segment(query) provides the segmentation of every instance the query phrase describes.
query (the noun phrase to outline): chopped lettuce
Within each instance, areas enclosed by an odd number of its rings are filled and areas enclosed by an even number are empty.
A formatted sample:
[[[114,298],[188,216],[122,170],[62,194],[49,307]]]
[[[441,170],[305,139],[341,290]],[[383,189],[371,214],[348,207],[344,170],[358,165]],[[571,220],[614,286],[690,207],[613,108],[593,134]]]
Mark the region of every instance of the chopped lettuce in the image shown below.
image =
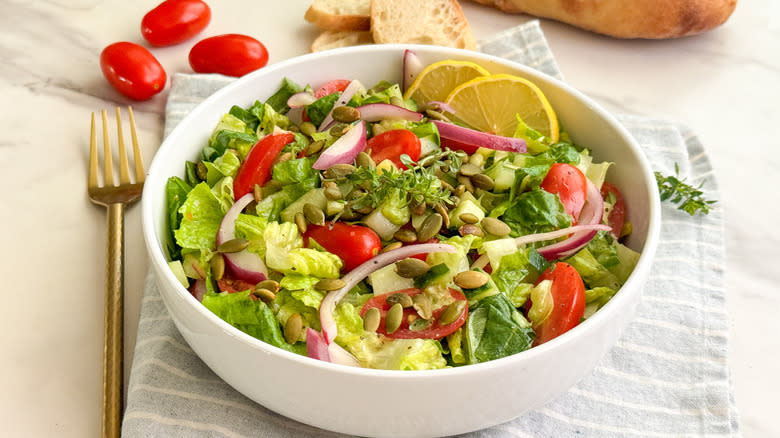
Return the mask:
[[[570,216],[566,213],[558,195],[537,188],[519,195],[515,203],[504,212],[501,218],[511,229],[511,236],[516,237],[531,234],[546,232],[569,227],[571,223]]]
[[[318,99],[312,103],[306,106],[306,113],[310,120],[315,126],[319,126],[323,121],[327,115],[333,108],[341,93],[339,92],[330,94]]]
[[[339,257],[331,253],[309,248],[303,248],[303,240],[295,224],[287,222],[281,223],[269,222],[263,233],[263,239],[266,245],[266,263],[269,268],[277,270],[287,274],[309,275],[321,278],[338,278],[343,263]]]
[[[455,236],[442,240],[441,243],[449,244],[455,247],[456,251],[452,253],[438,252],[431,253],[427,256],[426,261],[430,266],[434,266],[443,263],[447,265],[449,272],[438,282],[447,282],[451,281],[455,274],[470,269],[469,260],[467,256],[468,251],[472,248],[478,247],[482,239],[474,235],[467,235],[465,236]]]
[[[580,160],[577,166],[594,185],[599,189],[600,189],[606,177],[606,174],[612,162],[593,163],[593,159],[588,149],[585,149],[580,152]]]
[[[210,250],[215,248],[216,235],[225,212],[223,204],[212,191],[206,183],[200,183],[189,192],[185,201],[179,209],[181,216],[180,226],[173,232],[177,243],[180,247],[188,249],[205,249]]]
[[[234,153],[226,152],[216,158],[213,162],[205,161],[203,162],[207,169],[207,175],[206,182],[211,186],[217,183],[217,181],[225,177],[235,177],[241,164],[239,157]]]
[[[471,364],[493,360],[515,354],[531,348],[534,337],[534,332],[529,323],[517,310],[504,294],[500,293],[483,298],[475,305],[469,309],[469,314],[465,326],[465,354],[467,363]]]
[[[598,261],[587,247],[582,249],[566,260],[566,262],[573,266],[581,276],[585,284],[590,288],[599,287],[606,287],[614,289],[618,289],[621,283],[618,278]]]
[[[515,307],[523,306],[530,295],[534,283],[542,271],[532,260],[536,254],[541,257],[535,250],[520,249],[511,254],[505,255],[501,258],[501,263],[498,268],[493,270],[491,277],[495,283],[497,288],[507,296]]]
[[[276,112],[284,113],[290,109],[287,105],[287,100],[294,94],[303,91],[303,87],[288,78],[285,77],[279,89],[270,97],[266,100],[266,104],[270,105]]]
[[[170,177],[166,183],[166,200],[168,215],[168,223],[169,235],[166,241],[166,247],[170,258],[175,259],[179,257],[180,253],[180,249],[176,242],[174,232],[179,226],[183,215],[179,211],[186,199],[188,193],[192,190],[192,186],[182,179],[178,177]]]

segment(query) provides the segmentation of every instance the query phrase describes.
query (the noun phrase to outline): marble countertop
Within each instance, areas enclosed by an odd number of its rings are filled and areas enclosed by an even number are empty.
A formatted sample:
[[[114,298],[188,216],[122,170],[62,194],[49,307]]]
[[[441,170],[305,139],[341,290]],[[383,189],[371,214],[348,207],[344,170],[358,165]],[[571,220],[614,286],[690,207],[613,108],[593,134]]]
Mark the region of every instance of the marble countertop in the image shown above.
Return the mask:
[[[72,437],[95,436],[100,432],[105,233],[105,211],[89,203],[85,190],[90,112],[131,104],[106,84],[98,65],[99,52],[110,43],[123,40],[142,42],[139,26],[143,14],[157,4],[157,0],[131,2],[88,0],[35,2],[16,0],[0,0],[0,172],[3,189],[0,233],[5,250],[0,269],[2,281],[0,385],[0,422],[6,436],[25,437],[53,436]],[[662,41],[625,41],[592,34],[545,19],[540,23],[567,81],[614,112],[666,118],[688,124],[701,139],[711,158],[722,194],[717,205],[726,216],[727,294],[731,336],[729,359],[744,436],[780,436],[772,395],[780,392],[777,370],[780,363],[778,272],[772,248],[780,242],[775,226],[780,210],[773,188],[780,185],[780,163],[776,151],[780,127],[780,4],[775,0],[741,1],[729,21],[718,29],[695,37]],[[267,45],[272,63],[306,52],[318,31],[302,19],[308,0],[292,0],[281,9],[277,1],[239,0],[212,3],[212,22],[202,36],[230,33],[252,34]],[[133,206],[126,214],[126,371],[130,366],[147,262],[140,229],[140,208]],[[166,90],[148,102],[133,103],[147,167],[161,139]],[[465,1],[463,7],[478,39],[533,18],[507,15]],[[186,61],[190,43],[153,50],[169,73],[191,71]]]

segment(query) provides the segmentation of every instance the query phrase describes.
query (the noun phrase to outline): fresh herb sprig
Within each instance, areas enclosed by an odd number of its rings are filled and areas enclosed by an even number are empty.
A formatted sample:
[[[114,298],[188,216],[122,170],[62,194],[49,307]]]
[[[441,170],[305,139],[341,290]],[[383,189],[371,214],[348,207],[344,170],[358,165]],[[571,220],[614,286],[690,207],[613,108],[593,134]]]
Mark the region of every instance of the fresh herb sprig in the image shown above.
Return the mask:
[[[694,187],[679,178],[679,169],[677,164],[675,164],[675,176],[665,176],[659,172],[655,172],[656,179],[660,194],[661,201],[668,201],[673,204],[677,205],[678,209],[688,213],[692,216],[699,212],[706,215],[710,212],[710,207],[717,201],[704,199],[702,190],[703,182],[698,187]]]

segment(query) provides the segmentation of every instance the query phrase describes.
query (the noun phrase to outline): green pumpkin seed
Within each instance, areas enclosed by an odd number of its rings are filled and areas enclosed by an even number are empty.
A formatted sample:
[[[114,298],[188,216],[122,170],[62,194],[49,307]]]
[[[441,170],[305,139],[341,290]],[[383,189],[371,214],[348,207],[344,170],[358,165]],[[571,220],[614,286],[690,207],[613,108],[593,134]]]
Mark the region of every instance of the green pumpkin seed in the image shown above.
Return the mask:
[[[343,288],[346,284],[344,280],[336,278],[326,278],[318,281],[313,287],[318,290],[327,292]]]
[[[324,225],[325,219],[325,215],[322,209],[315,205],[311,203],[305,203],[303,207],[303,213],[305,218],[309,223],[320,226]]]
[[[341,191],[336,183],[332,181],[325,181],[322,186],[324,190],[324,194],[327,199],[332,201],[337,200],[342,200],[342,195]]]
[[[401,242],[392,242],[384,247],[380,252],[383,253],[397,249],[401,248],[404,244]]]
[[[417,241],[417,235],[412,229],[403,228],[394,233],[393,238],[399,241],[406,243],[411,243]]]
[[[494,188],[495,184],[494,180],[489,176],[485,174],[477,174],[470,177],[472,183],[474,187],[488,191],[492,190]]]
[[[253,187],[253,197],[255,202],[260,202],[263,198],[263,190],[261,186],[257,184],[256,183]]]
[[[481,224],[484,230],[488,233],[498,237],[503,237],[509,235],[511,231],[510,226],[498,219],[490,217],[486,217],[482,219]]]
[[[378,308],[374,307],[367,310],[363,316],[363,327],[365,331],[372,332],[376,332],[379,326],[381,318],[381,313]]]
[[[275,293],[268,289],[255,287],[252,293],[264,302],[268,303],[272,302],[275,298]]]
[[[460,236],[473,235],[480,237],[484,237],[484,233],[482,229],[478,226],[473,224],[465,224],[458,229]]]
[[[413,305],[413,301],[411,297],[407,294],[403,293],[392,293],[386,298],[386,302],[390,305],[400,304],[404,308],[408,308]]]
[[[310,137],[317,132],[317,128],[312,122],[308,121],[301,123],[299,127],[300,128],[300,132]]]
[[[218,253],[213,256],[209,262],[213,278],[218,281],[218,280],[222,279],[225,272],[225,263],[224,259],[222,255]]]
[[[459,184],[455,189],[453,192],[453,195],[460,197],[466,190],[466,186],[463,184]]]
[[[360,119],[360,111],[356,108],[344,105],[332,109],[332,118],[338,122],[351,123]]]
[[[303,321],[301,315],[298,313],[294,313],[288,317],[283,330],[285,339],[288,344],[292,344],[296,343],[299,339],[302,332],[303,326]]]
[[[376,167],[376,164],[367,152],[361,151],[356,157],[356,163],[357,167],[363,167],[373,169]]]
[[[319,152],[323,148],[325,144],[325,140],[318,140],[310,143],[304,150],[304,154],[308,156],[311,156]]]
[[[426,294],[421,293],[413,296],[413,307],[417,312],[420,317],[426,320],[432,318],[432,304],[431,300]]]
[[[463,313],[467,302],[463,300],[458,300],[447,306],[447,307],[440,315],[438,321],[440,326],[448,325],[456,321]]]
[[[224,242],[217,247],[217,251],[221,253],[234,253],[239,252],[245,249],[249,246],[249,241],[245,239],[239,238],[235,238]]]
[[[292,124],[290,125],[289,125],[287,129],[288,131],[296,133],[296,132],[300,132],[300,128],[296,125]]]
[[[435,236],[441,229],[444,220],[441,214],[437,213],[433,213],[427,217],[423,223],[418,231],[418,241],[423,242],[429,240]]]
[[[454,276],[454,280],[455,284],[463,289],[475,289],[485,285],[489,279],[488,275],[482,272],[469,270],[461,272]]]
[[[386,315],[385,324],[385,329],[388,334],[395,332],[400,326],[402,322],[403,316],[403,308],[400,303],[396,303],[389,309]]]
[[[323,172],[323,175],[328,179],[341,179],[351,174],[356,170],[354,166],[347,164],[341,163],[343,164],[336,164],[330,167]]]
[[[467,224],[475,224],[479,222],[479,217],[471,213],[463,213],[458,216],[458,217],[461,221]]]
[[[280,286],[279,282],[272,280],[268,279],[260,282],[255,286],[255,289],[265,289],[275,293],[279,290]]]
[[[442,216],[444,229],[445,228],[449,228],[450,225],[449,212],[443,203],[437,203],[434,207],[434,209],[438,214]]]
[[[466,191],[472,193],[474,192],[474,186],[471,181],[470,178],[462,175],[458,175],[456,178],[458,182],[464,186],[464,191]]]
[[[297,226],[300,233],[303,234],[307,231],[307,223],[304,214],[301,212],[297,212],[294,217],[294,221]]]
[[[208,170],[205,164],[201,161],[199,161],[196,165],[196,174],[199,179],[204,181],[208,178],[207,177]]]
[[[346,132],[350,130],[351,126],[351,125],[343,123],[336,123],[330,128],[328,132],[333,136],[336,137],[340,137],[347,133]]]
[[[433,321],[421,318],[417,318],[409,324],[409,329],[412,331],[422,331],[427,329],[432,326],[432,322]]]
[[[475,165],[470,163],[464,163],[459,170],[459,174],[465,176],[470,177],[479,174],[483,171],[481,167]]]
[[[403,278],[416,278],[426,273],[430,269],[430,265],[423,261],[416,258],[408,258],[396,262],[395,267],[396,273]]]

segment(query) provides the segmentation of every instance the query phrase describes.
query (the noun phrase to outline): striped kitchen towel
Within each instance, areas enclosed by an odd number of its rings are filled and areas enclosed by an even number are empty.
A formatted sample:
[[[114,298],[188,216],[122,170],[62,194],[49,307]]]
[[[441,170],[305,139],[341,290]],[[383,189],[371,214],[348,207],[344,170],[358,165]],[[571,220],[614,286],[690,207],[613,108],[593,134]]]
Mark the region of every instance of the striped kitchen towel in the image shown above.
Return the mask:
[[[709,214],[692,216],[664,203],[660,247],[636,317],[613,348],[591,373],[559,398],[508,423],[464,435],[469,438],[598,436],[603,437],[739,437],[739,427],[727,361],[728,333],[724,283],[723,211],[716,204]],[[175,328],[152,278],[148,278],[142,305],[123,427],[123,437],[332,437],[336,434],[316,429],[278,415],[249,400],[222,381],[196,356]],[[673,122],[634,116],[618,117],[639,142],[655,170],[671,176],[679,165],[680,176],[695,186],[703,182],[707,198],[718,199],[717,186],[706,151],[693,132]],[[560,78],[559,70],[536,20],[502,33],[479,44],[482,51],[511,59]],[[230,81],[220,76],[178,74],[174,76],[166,110],[166,134],[200,101]]]

